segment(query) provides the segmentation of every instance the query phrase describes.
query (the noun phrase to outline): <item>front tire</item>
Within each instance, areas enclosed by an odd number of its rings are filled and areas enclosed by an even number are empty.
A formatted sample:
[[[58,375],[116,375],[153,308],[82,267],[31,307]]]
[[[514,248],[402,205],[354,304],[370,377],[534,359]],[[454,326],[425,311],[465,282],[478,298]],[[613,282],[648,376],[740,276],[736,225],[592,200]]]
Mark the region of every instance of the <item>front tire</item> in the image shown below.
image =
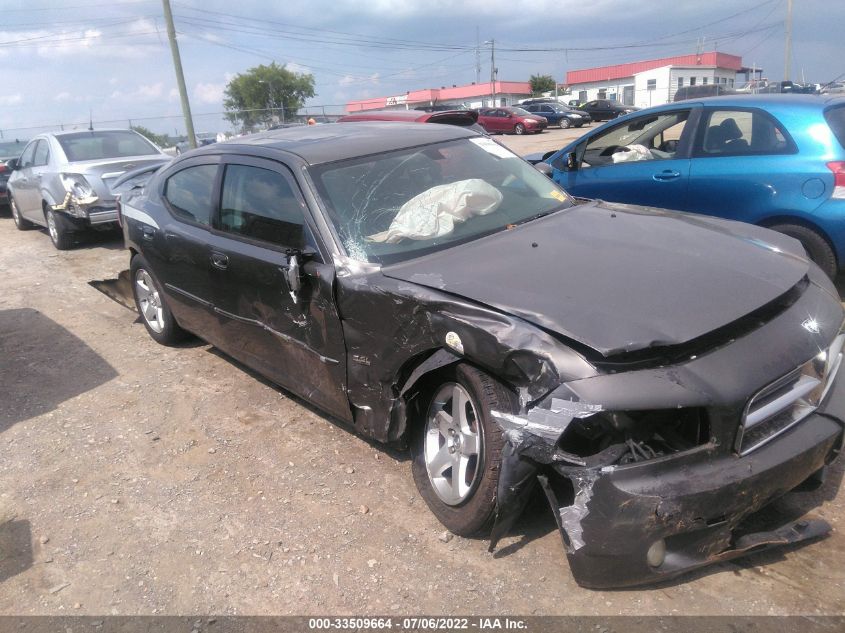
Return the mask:
[[[9,198],[9,205],[14,223],[17,229],[21,231],[29,230],[34,228],[34,224],[23,218],[13,198],[10,193]]]
[[[133,295],[137,309],[150,336],[157,342],[163,345],[173,345],[181,341],[186,337],[186,333],[176,322],[165,300],[160,284],[153,274],[145,259],[140,255],[136,255],[131,262],[130,269]]]
[[[560,118],[559,124],[561,129],[566,129],[570,127],[571,125],[570,121],[566,118],[565,117],[561,119]]]
[[[801,225],[787,224],[780,224],[767,227],[772,230],[780,232],[796,239],[801,242],[811,260],[819,266],[829,278],[835,279],[838,268],[836,257],[832,248],[825,238],[814,230]]]
[[[45,208],[45,219],[49,235],[54,246],[58,250],[69,250],[73,245],[74,241],[72,232],[66,225],[66,221],[60,217],[50,208]]]
[[[525,131],[525,128],[523,124],[519,123],[517,123],[514,128],[514,133],[518,135],[523,135]]]
[[[486,373],[466,364],[459,364],[430,391],[431,397],[423,420],[416,426],[412,444],[412,473],[419,492],[434,515],[450,532],[462,536],[471,536],[490,529],[495,516],[498,481],[504,437],[501,429],[492,418],[491,411],[515,412],[515,396],[502,384]]]

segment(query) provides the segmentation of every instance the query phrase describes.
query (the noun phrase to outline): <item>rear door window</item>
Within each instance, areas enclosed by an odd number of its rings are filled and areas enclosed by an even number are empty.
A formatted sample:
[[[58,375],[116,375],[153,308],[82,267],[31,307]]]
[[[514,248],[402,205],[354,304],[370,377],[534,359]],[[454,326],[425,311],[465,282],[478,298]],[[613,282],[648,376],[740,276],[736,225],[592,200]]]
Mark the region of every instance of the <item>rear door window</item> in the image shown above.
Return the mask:
[[[210,225],[214,210],[214,187],[218,168],[217,165],[197,165],[182,170],[169,177],[165,185],[164,196],[174,214],[180,219],[206,226]]]
[[[843,149],[845,149],[845,105],[833,107],[827,110],[824,115],[827,122]]]
[[[38,141],[35,151],[33,161],[33,166],[44,166],[48,164],[49,160],[49,146],[47,141],[42,139]]]
[[[694,152],[696,156],[730,156],[784,154],[795,152],[795,147],[783,128],[771,115],[755,109],[742,110],[714,109],[704,113]]]

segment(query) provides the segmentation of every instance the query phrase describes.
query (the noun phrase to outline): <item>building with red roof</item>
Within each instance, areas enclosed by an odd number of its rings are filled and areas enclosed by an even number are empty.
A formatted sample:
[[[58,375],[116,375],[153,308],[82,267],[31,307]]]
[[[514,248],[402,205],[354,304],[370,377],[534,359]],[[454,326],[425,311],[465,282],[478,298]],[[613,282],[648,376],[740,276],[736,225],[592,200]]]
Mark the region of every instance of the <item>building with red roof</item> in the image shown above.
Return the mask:
[[[565,80],[574,97],[583,102],[599,99],[615,100],[627,105],[645,107],[671,102],[678,88],[692,85],[721,84],[728,88],[733,88],[737,80],[737,73],[745,73],[746,79],[751,70],[742,66],[742,57],[715,51],[714,51],[592,68],[569,71]]]

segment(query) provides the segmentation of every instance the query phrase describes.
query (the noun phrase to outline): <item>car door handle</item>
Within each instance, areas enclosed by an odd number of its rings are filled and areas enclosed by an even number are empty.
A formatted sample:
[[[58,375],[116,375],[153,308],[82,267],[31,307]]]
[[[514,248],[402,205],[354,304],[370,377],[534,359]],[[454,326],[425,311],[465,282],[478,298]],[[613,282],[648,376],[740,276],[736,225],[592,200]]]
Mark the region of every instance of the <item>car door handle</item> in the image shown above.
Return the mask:
[[[217,252],[213,252],[210,257],[211,263],[215,268],[222,270],[226,270],[228,267],[229,260],[228,256],[222,253]]]
[[[677,171],[673,170],[664,170],[664,171],[653,175],[653,179],[656,181],[666,181],[675,179],[680,177],[681,173]]]

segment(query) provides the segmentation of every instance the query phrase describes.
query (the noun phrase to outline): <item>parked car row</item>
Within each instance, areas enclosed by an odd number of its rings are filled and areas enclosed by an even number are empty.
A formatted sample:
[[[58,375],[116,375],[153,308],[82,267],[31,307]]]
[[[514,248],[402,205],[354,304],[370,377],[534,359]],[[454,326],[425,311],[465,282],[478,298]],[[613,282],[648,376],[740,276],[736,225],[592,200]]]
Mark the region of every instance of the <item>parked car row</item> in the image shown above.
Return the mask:
[[[832,529],[824,520],[804,518],[762,530],[746,524],[748,516],[797,486],[817,486],[845,443],[837,376],[845,343],[844,312],[833,284],[794,239],[760,226],[627,204],[575,199],[559,184],[570,174],[587,175],[614,164],[651,165],[652,171],[628,179],[672,183],[683,166],[655,161],[692,160],[695,139],[716,156],[741,139],[757,149],[769,133],[776,155],[800,152],[807,140],[790,124],[811,115],[817,141],[842,145],[842,102],[827,102],[820,114],[780,115],[760,108],[765,125],[723,114],[718,102],[689,103],[633,114],[609,123],[533,167],[471,124],[425,125],[451,113],[406,113],[414,122],[365,121],[277,130],[204,147],[168,162],[157,150],[114,132],[41,135],[28,144],[9,183],[17,205],[20,183],[40,173],[42,217],[87,217],[113,196],[107,181],[122,192],[115,213],[123,228],[135,304],[150,337],[166,346],[194,334],[368,438],[410,448],[413,480],[430,510],[447,529],[459,535],[489,534],[491,551],[518,520],[536,483],[546,492],[576,582],[596,589],[659,582],[697,568],[768,547],[818,538]],[[845,190],[837,175],[798,185],[806,196],[822,185]],[[37,221],[35,195],[15,221]]]

